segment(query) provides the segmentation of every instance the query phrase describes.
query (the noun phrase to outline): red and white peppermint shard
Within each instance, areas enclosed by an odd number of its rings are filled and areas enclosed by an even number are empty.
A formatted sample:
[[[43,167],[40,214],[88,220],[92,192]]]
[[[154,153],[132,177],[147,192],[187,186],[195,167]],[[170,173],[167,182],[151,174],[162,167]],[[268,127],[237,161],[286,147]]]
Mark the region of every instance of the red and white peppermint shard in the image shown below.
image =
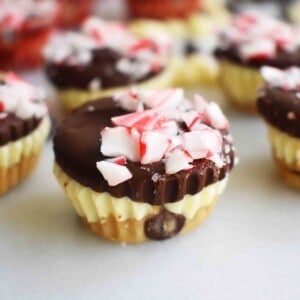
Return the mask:
[[[170,144],[170,141],[167,136],[158,132],[150,131],[146,131],[142,133],[140,141],[140,153],[141,163],[143,164],[147,164],[156,162],[161,160],[165,154]]]
[[[141,101],[139,101],[139,96],[137,92],[133,89],[128,90],[130,91],[125,91],[117,93],[114,96],[114,100],[118,102],[122,108],[128,111],[139,111],[143,110],[143,105]]]
[[[200,95],[195,95],[194,100],[194,106],[196,110],[200,113],[204,114],[206,112],[208,105],[208,103],[205,98],[204,98]]]
[[[249,31],[250,28],[254,26],[253,25],[258,23],[261,19],[260,15],[250,12],[246,12],[233,19],[233,25],[241,31],[245,32]]]
[[[158,132],[166,136],[171,137],[177,135],[178,131],[178,127],[176,122],[174,121],[162,118],[160,118],[156,123],[154,128],[152,129],[156,132]]]
[[[168,89],[160,91],[146,92],[145,93],[141,92],[141,95],[146,106],[150,108],[156,109],[160,111],[166,110],[170,110],[175,109],[179,105],[182,100],[183,102],[183,96],[184,94],[183,89],[179,88],[175,88],[177,89]]]
[[[229,125],[229,123],[227,119],[220,108],[218,104],[214,102],[210,102],[207,108],[207,118],[210,124],[213,127],[217,129],[223,130],[228,129]]]
[[[241,45],[239,49],[241,55],[244,60],[264,60],[270,58],[274,56],[276,52],[276,46],[275,42],[266,38],[262,38]]]
[[[189,164],[193,161],[193,159],[187,151],[184,151],[179,149],[175,149],[168,157],[165,162],[165,170],[167,174],[173,174],[183,170],[191,169],[193,165]]]
[[[201,122],[204,118],[204,115],[201,114],[196,111],[187,111],[189,112],[182,113],[182,119],[188,128],[190,130],[194,130]]]
[[[149,130],[151,130],[155,128],[158,114],[156,111],[152,110],[144,110],[146,111],[136,112],[111,118],[113,124],[117,126],[122,126],[130,128],[134,128],[140,131]]]
[[[264,80],[271,84],[276,86],[282,82],[285,76],[283,71],[273,67],[265,66],[261,68],[261,74]]]
[[[128,168],[122,165],[117,164],[113,162],[103,160],[96,163],[97,168],[108,183],[109,186],[115,186],[132,178],[132,175]]]
[[[115,127],[113,128],[107,127],[101,131],[101,139],[102,137],[101,149],[100,149],[103,155],[108,156],[115,157],[120,156],[124,156],[132,161],[138,161],[140,156],[139,153],[139,143],[140,135],[136,130],[123,127]]]
[[[154,51],[158,51],[159,49],[159,48],[155,41],[150,39],[139,39],[132,41],[128,46],[127,52],[130,54],[133,54],[137,52],[147,50]]]
[[[125,156],[118,156],[120,157],[110,158],[112,159],[107,159],[106,161],[114,163],[120,165],[125,165],[127,163],[126,158]]]
[[[89,17],[84,23],[82,27],[82,31],[92,38],[94,38],[92,39],[100,44],[105,44],[109,42],[112,38],[116,39],[121,36],[125,35],[129,35],[129,32],[126,27],[122,23],[114,22],[106,22],[98,18],[94,17]]]
[[[222,146],[222,138],[220,132],[209,127],[205,125],[201,125],[196,130],[189,132],[184,133],[182,136],[184,149],[188,151],[194,159],[208,158],[212,156],[213,153],[220,153]]]
[[[292,90],[294,89],[299,90],[300,88],[300,69],[297,67],[291,67],[285,70],[281,70],[273,67],[270,67],[266,66],[261,68],[261,72],[262,76],[267,83],[274,87],[279,87],[285,90]]]
[[[23,79],[13,72],[7,72],[7,74],[5,76],[5,82],[10,85],[15,85],[17,90],[16,92],[22,94],[22,98],[27,98],[31,100],[33,100],[35,93],[35,89],[32,85],[25,81]]]

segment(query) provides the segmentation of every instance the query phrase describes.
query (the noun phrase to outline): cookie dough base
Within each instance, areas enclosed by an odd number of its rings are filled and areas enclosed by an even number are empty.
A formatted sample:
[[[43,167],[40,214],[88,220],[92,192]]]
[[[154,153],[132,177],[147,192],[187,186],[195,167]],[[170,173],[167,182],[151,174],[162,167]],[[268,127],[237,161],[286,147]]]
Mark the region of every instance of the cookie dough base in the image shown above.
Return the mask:
[[[220,64],[220,84],[227,99],[234,105],[238,108],[247,112],[256,112],[256,105],[257,93],[259,89],[263,84],[263,80],[260,74],[259,69],[252,68],[245,66],[240,65],[227,61],[222,60]]]
[[[26,157],[23,157],[20,162],[11,166],[7,168],[0,168],[0,195],[1,195],[5,193],[20,182],[29,176],[35,168],[39,160],[40,154],[41,153],[35,153],[30,156]]]
[[[163,239],[167,238],[190,231],[204,220],[214,206],[216,201],[223,191],[227,182],[227,177],[206,187],[196,194],[192,195],[186,195],[182,200],[172,203],[167,203],[163,206],[155,205],[151,205],[147,203],[132,201],[129,197],[116,198],[105,192],[100,193],[96,192],[89,188],[82,185],[71,178],[55,163],[54,168],[54,173],[59,183],[67,196],[71,201],[77,213],[87,224],[91,231],[109,240],[118,242],[135,243],[148,240],[145,230],[146,223],[150,220],[156,217],[161,216],[166,212],[177,216],[181,216],[184,220],[178,231],[173,228],[179,224],[177,219],[175,223],[171,221],[168,222],[168,218],[163,218],[163,225],[156,224],[161,228],[154,239]]]
[[[295,188],[300,189],[300,167],[296,167],[287,166],[284,162],[280,160],[275,158],[275,160],[279,173],[283,179],[286,183],[288,185]]]
[[[109,216],[108,218],[103,218],[99,221],[90,223],[84,218],[82,218],[83,221],[90,230],[95,234],[113,242],[130,243],[136,243],[143,242],[148,240],[144,232],[144,225],[145,221],[148,217],[141,220],[132,219],[128,219],[123,221],[119,221],[113,216]],[[181,234],[187,233],[196,227],[205,220],[210,213],[214,207],[217,199],[217,196],[209,205],[200,208],[192,219],[186,219],[185,224],[180,233]]]

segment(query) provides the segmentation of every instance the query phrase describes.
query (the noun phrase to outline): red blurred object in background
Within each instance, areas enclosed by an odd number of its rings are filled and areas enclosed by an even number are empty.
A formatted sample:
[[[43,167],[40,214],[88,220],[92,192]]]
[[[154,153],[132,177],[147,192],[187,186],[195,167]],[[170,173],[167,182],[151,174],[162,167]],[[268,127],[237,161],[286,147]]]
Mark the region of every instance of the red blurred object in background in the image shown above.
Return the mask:
[[[128,8],[130,16],[136,18],[154,18],[158,19],[171,18],[183,18],[194,12],[199,10],[201,5],[201,0],[127,0]]]
[[[42,49],[52,31],[52,28],[44,28],[42,29],[33,31],[20,34],[18,38],[14,38],[14,41],[11,43],[7,43],[0,40],[0,69],[4,70],[13,69],[34,69],[40,66],[43,62],[42,53]]]
[[[32,0],[32,2],[28,1],[20,1],[14,4],[14,3],[7,1],[0,2],[0,9],[2,10],[2,14],[0,17],[0,69],[4,70],[11,69],[32,69],[41,65],[43,61],[42,54],[42,49],[55,26],[57,22],[59,14],[59,7],[54,0]]]
[[[94,4],[94,0],[57,0],[60,2],[61,6],[61,13],[59,23],[60,26],[65,28],[78,27],[83,21],[91,12],[92,5]]]

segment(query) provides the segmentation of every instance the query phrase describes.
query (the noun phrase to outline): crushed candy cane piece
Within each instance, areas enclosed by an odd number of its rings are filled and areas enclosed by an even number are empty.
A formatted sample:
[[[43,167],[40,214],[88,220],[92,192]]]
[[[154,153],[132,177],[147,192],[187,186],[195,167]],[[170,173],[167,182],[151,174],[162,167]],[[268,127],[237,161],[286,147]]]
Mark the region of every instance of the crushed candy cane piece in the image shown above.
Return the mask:
[[[148,131],[146,131],[141,134],[140,145],[140,151],[141,163],[143,164],[147,164],[155,162],[160,161],[163,157],[170,144],[170,141],[167,136],[158,132]]]
[[[154,129],[155,124],[156,124],[155,120],[158,115],[156,111],[152,110],[144,110],[146,111],[136,112],[111,118],[113,124],[117,126],[122,126],[131,128],[134,127],[138,130],[149,130]]]
[[[275,56],[278,49],[288,52],[295,51],[299,48],[300,40],[296,38],[298,35],[298,28],[279,20],[271,18],[261,14],[253,12],[245,12],[234,17],[231,23],[220,31],[220,47],[226,48],[233,46],[237,49],[241,57],[246,61],[257,60],[263,60],[272,58]]]
[[[221,151],[222,143],[222,138],[220,132],[209,127],[203,124],[196,130],[190,132],[186,132],[182,134],[183,143],[184,147],[191,155],[195,159],[207,158],[213,153],[218,153]]]
[[[157,126],[155,126],[152,131],[159,132],[164,135],[170,137],[175,136],[178,132],[178,126],[176,122],[174,121],[163,118],[159,118],[157,121]]]
[[[133,41],[130,45],[129,43],[127,52],[133,52],[133,53],[146,49],[151,49],[155,51],[159,51],[157,43],[153,40],[149,39],[141,39]]]
[[[144,100],[143,100],[146,106],[150,108],[154,108],[160,110],[171,110],[177,107],[182,100],[184,99],[183,94],[184,94],[183,89],[179,88],[174,88],[176,89],[168,89],[160,91],[155,91],[148,93],[144,93]]]
[[[208,105],[207,101],[201,96],[201,95],[197,94],[194,97],[194,105],[196,110],[200,113],[205,113],[207,109]]]
[[[125,165],[127,163],[126,158],[125,156],[121,156],[117,157],[105,160],[116,164],[122,165]]]
[[[1,7],[0,18],[0,30],[3,31],[7,30],[7,32],[14,33],[14,30],[20,30],[36,28],[37,24],[44,26],[52,23],[55,18],[56,18],[59,7],[59,4],[54,0],[41,1],[35,0],[1,0],[0,3]]]
[[[6,113],[11,113],[15,114],[18,118],[23,119],[27,119],[33,117],[42,118],[47,112],[47,106],[43,102],[45,95],[40,89],[33,86],[14,73],[12,72],[4,73],[2,82],[0,86],[0,112]]]
[[[103,155],[110,156],[123,156],[127,157],[130,161],[138,161],[140,156],[139,155],[139,141],[140,135],[135,131],[131,130],[124,127],[115,127],[111,128],[106,126],[101,132],[102,141],[101,146],[101,151]]]
[[[134,89],[130,89],[130,90],[117,93],[113,96],[113,99],[118,102],[121,107],[126,110],[131,111],[139,111],[143,110],[143,105],[141,101],[140,101],[137,93]]]
[[[136,80],[145,77],[151,70],[151,65],[149,65],[149,63],[141,61],[136,61],[132,60],[129,58],[123,58],[118,61],[116,65],[116,69],[121,73],[125,74]]]
[[[98,49],[109,48],[121,54],[121,58],[114,67],[117,71],[127,75],[134,80],[138,80],[151,72],[158,72],[166,65],[169,58],[170,47],[166,47],[166,43],[156,38],[146,39],[134,35],[124,23],[113,21],[105,21],[96,17],[90,17],[83,23],[81,28],[77,31],[55,33],[45,47],[43,52],[46,60],[58,64],[63,63],[69,65],[85,65],[91,63],[93,57],[92,53],[94,49]]]
[[[200,114],[196,111],[187,111],[189,112],[182,113],[182,119],[190,131],[196,128],[201,122],[204,118],[204,115],[202,114]]]
[[[261,73],[264,80],[269,84],[274,87],[276,87],[280,88],[284,90],[300,90],[300,68],[298,67],[291,67],[284,70],[278,69],[273,67],[265,66],[261,68]]]
[[[132,178],[132,174],[131,173],[126,166],[123,166],[119,164],[113,163],[115,162],[105,161],[104,160],[96,163],[97,168],[104,178],[108,183],[111,186],[115,186]]]
[[[266,39],[259,39],[257,40],[245,43],[244,44],[240,46],[239,50],[241,55],[243,59],[248,60],[261,60],[268,59],[274,56],[276,52],[276,46],[274,42],[270,40]]]
[[[175,149],[168,157],[165,162],[165,170],[167,174],[173,174],[183,170],[191,169],[192,167],[191,163],[193,162],[193,159],[190,154],[186,151],[184,151],[179,149]]]
[[[112,124],[117,127],[107,127],[101,131],[102,140],[101,149],[102,154],[111,158],[106,161],[124,166],[127,159],[144,165],[162,161],[165,165],[166,174],[173,174],[182,170],[193,168],[193,160],[202,159],[207,159],[214,162],[216,166],[221,167],[224,163],[226,154],[222,153],[223,141],[222,135],[228,136],[227,131],[229,123],[217,103],[213,102],[208,103],[202,96],[196,95],[193,102],[186,100],[181,89],[168,89],[163,91],[132,90],[115,94],[114,99],[121,107],[133,112],[111,118]],[[169,107],[166,111],[160,107]]]
[[[229,123],[227,119],[220,108],[218,104],[214,102],[210,102],[207,108],[207,118],[209,122],[214,128],[222,130],[223,129],[228,129],[229,125]]]

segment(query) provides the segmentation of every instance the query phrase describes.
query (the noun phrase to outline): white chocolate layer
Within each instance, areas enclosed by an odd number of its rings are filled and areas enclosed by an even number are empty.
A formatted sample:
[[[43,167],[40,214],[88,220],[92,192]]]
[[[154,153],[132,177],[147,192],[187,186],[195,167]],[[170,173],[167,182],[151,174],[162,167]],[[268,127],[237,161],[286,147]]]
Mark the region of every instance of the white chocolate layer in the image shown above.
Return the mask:
[[[220,64],[220,82],[225,93],[228,98],[237,104],[241,106],[249,106],[255,108],[256,104],[257,93],[259,89],[263,84],[263,80],[261,75],[259,69],[252,68],[245,66],[239,65],[228,61],[222,60]]]
[[[271,127],[268,123],[268,134],[270,142],[271,142],[275,157],[284,162],[288,165],[300,168],[300,138],[293,137],[287,134],[280,131],[272,126]]]
[[[128,197],[116,198],[106,192],[100,193],[96,192],[89,188],[82,185],[71,178],[55,163],[54,168],[54,172],[60,184],[71,201],[75,209],[79,216],[86,218],[89,223],[96,222],[111,215],[115,216],[120,222],[129,219],[133,219],[140,220],[149,215],[156,214],[160,211],[160,206],[156,206],[146,203],[135,202],[131,200]],[[217,182],[206,187],[198,193],[194,195],[186,195],[182,200],[172,203],[165,204],[166,209],[172,212],[184,215],[188,219],[192,219],[200,208],[211,204],[223,191],[227,182],[227,177],[221,181]]]

